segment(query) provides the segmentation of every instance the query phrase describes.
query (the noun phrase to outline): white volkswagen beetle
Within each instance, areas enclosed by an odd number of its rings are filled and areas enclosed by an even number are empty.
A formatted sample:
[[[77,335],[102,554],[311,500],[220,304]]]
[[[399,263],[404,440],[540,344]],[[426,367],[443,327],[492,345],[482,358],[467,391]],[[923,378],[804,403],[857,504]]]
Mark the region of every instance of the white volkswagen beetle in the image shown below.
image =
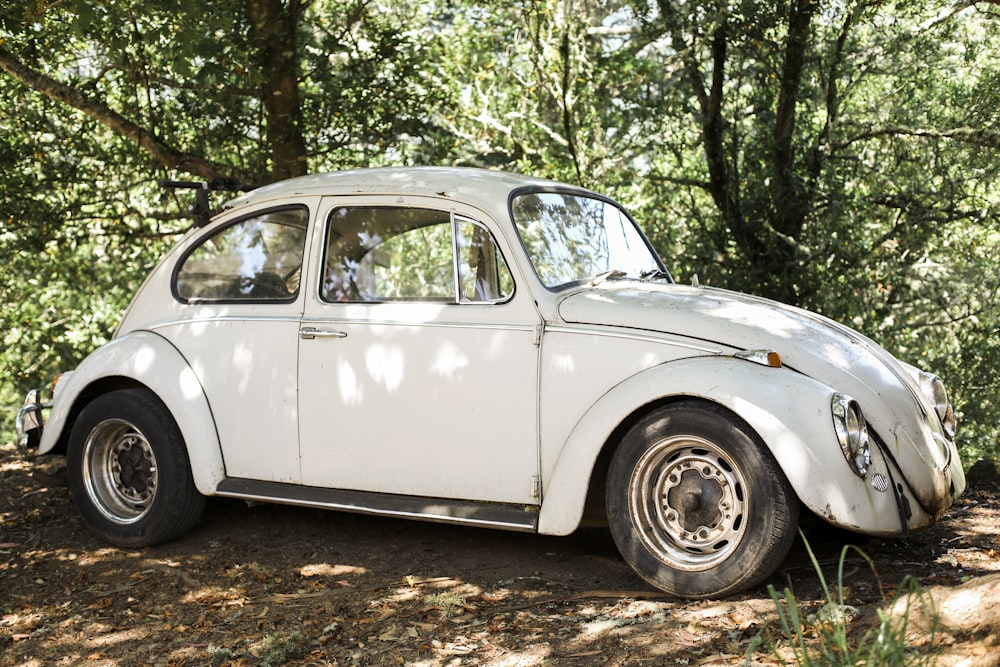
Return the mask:
[[[115,336],[59,381],[49,402],[32,391],[18,417],[21,447],[32,454],[66,453],[71,493],[84,519],[97,534],[117,546],[136,547],[176,539],[195,524],[209,495],[561,535],[577,529],[589,501],[598,501],[623,557],[645,581],[680,597],[724,596],[759,584],[778,567],[796,535],[800,506],[836,526],[875,536],[906,535],[935,521],[965,488],[964,474],[955,448],[953,412],[940,379],[901,362],[858,332],[809,312],[729,291],[676,284],[628,213],[607,197],[556,182],[484,170],[392,167],[303,177],[256,189],[231,201],[208,225],[192,229],[150,275],[127,311]]]

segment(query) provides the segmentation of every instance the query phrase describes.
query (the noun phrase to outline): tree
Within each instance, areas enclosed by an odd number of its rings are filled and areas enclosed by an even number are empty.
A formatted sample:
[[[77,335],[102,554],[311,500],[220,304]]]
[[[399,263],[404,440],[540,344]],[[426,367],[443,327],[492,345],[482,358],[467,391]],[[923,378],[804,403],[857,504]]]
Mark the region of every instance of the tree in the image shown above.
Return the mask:
[[[708,0],[519,0],[515,2],[323,0],[224,0],[206,5],[188,0],[67,0],[0,9],[0,94],[18,100],[0,111],[4,156],[17,167],[0,176],[7,208],[4,252],[54,246],[67,262],[99,248],[144,258],[112,274],[131,291],[165,238],[183,229],[183,203],[156,191],[155,178],[186,172],[199,178],[263,182],[309,171],[380,164],[451,163],[503,168],[558,178],[609,192],[628,204],[678,277],[753,292],[817,310],[869,333],[896,353],[956,379],[958,402],[975,421],[967,437],[998,449],[995,413],[999,381],[972,372],[981,362],[996,360],[1000,193],[1000,67],[988,56],[999,49],[997,2],[885,0]],[[26,282],[43,271],[40,255],[28,253],[16,286],[4,286],[11,302],[28,303]],[[22,308],[6,307],[3,324],[16,322]],[[95,328],[110,332],[110,319]]]
[[[694,224],[680,265],[714,283],[757,293],[825,312],[868,333],[897,353],[956,380],[958,404],[975,420],[965,435],[971,448],[997,451],[997,428],[982,428],[981,394],[997,395],[997,382],[971,377],[957,359],[984,353],[994,359],[999,286],[995,270],[984,270],[983,255],[996,257],[1000,161],[996,97],[997,67],[985,54],[998,49],[994,10],[985,3],[936,4],[860,0],[843,4],[810,0],[694,3],[664,0],[634,5],[646,41],[641,57],[655,59],[672,84],[659,88],[660,136],[668,147],[654,157],[650,177],[670,188],[668,196],[689,206],[672,225]],[[692,148],[703,157],[693,161]]]
[[[56,371],[69,368],[111,334],[126,303],[163,249],[190,225],[184,213],[189,201],[158,189],[156,180],[189,174],[199,179],[259,183],[316,170],[391,162],[419,149],[433,155],[436,147],[422,145],[421,136],[435,134],[434,117],[449,91],[434,83],[424,65],[426,51],[434,48],[436,36],[421,30],[421,12],[402,3],[277,0],[222,0],[208,4],[188,0],[144,1],[67,0],[57,3],[7,3],[0,10],[0,154],[4,168],[0,177],[0,246],[5,274],[0,289],[0,324],[2,331],[0,402],[11,406],[25,387],[43,385]],[[10,410],[1,416],[9,434]]]
[[[223,0],[206,5],[188,0],[109,2],[94,0],[71,1],[3,10],[3,27],[10,36],[0,45],[0,68],[30,90],[93,118],[118,136],[141,147],[162,170],[186,172],[207,180],[232,178],[246,182],[264,182],[304,174],[339,148],[375,144],[378,153],[411,140],[430,115],[424,113],[442,100],[442,91],[426,84],[419,57],[428,42],[408,25],[420,17],[403,3],[385,8],[363,0],[344,2],[301,0]]]

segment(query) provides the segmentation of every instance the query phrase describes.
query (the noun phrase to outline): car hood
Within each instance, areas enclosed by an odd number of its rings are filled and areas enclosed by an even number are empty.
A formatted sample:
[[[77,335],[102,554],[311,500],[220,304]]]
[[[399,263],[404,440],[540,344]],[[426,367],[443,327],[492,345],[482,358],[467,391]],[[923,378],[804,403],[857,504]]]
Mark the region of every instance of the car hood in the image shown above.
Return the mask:
[[[871,427],[892,454],[917,497],[927,511],[936,515],[952,503],[944,473],[955,450],[948,442],[933,409],[908,370],[881,346],[854,330],[814,313],[761,298],[719,289],[633,281],[614,281],[568,294],[559,304],[559,316],[567,323],[615,326],[684,336],[739,350],[772,350],[778,352],[784,366],[804,374],[858,400]]]

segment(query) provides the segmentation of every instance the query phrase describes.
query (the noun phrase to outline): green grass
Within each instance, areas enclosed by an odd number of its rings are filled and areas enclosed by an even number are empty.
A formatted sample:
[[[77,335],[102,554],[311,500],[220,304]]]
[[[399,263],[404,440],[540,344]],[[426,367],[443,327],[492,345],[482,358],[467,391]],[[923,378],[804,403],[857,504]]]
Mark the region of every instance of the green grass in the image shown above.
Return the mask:
[[[908,602],[904,613],[895,618],[882,608],[877,610],[877,623],[866,631],[851,632],[855,625],[860,624],[860,611],[845,602],[844,565],[851,550],[861,555],[878,579],[872,560],[857,547],[848,545],[842,549],[838,563],[836,591],[831,590],[811,546],[802,536],[813,567],[819,578],[825,598],[823,606],[814,614],[806,614],[790,587],[785,587],[780,593],[772,586],[767,587],[777,612],[780,631],[766,639],[759,633],[746,653],[748,665],[752,653],[766,643],[781,664],[794,664],[803,667],[853,667],[861,665],[884,667],[933,664],[933,654],[908,646],[907,635],[912,601],[924,606],[928,605],[919,583],[907,575],[896,593],[893,602],[904,597]],[[927,646],[934,646],[935,624],[933,610],[925,609],[932,620]]]

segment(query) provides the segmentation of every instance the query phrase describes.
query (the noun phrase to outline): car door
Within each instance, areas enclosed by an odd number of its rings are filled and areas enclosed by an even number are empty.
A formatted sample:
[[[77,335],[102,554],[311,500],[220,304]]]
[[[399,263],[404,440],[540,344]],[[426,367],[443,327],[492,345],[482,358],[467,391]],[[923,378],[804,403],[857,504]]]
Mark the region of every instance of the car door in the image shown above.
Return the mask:
[[[299,351],[300,456],[304,485],[439,498],[538,504],[537,361],[536,329],[539,320],[530,298],[517,292],[513,276],[492,233],[475,219],[424,201],[339,198],[324,201],[326,228],[320,272],[313,273],[300,332]]]
[[[172,342],[189,363],[207,397],[214,417],[228,477],[292,483],[301,481],[297,447],[297,339],[302,309],[300,275],[308,233],[309,207],[304,204],[266,208],[240,216],[206,232],[180,260],[172,278],[172,289],[177,311],[152,329]]]

